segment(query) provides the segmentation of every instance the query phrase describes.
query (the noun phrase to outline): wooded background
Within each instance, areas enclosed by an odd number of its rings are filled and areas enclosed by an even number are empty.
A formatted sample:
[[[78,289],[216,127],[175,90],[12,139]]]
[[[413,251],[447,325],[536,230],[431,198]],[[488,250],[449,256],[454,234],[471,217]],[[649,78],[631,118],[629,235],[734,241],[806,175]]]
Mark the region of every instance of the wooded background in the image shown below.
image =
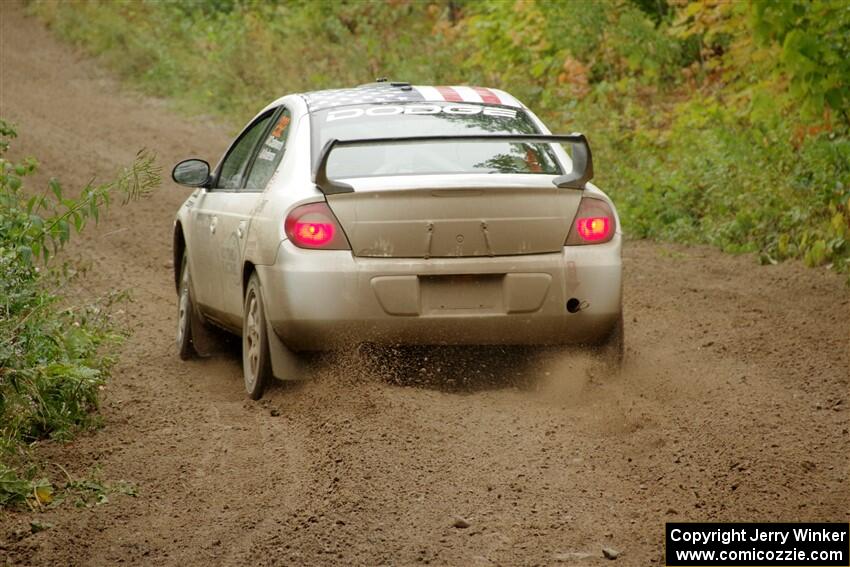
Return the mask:
[[[595,151],[597,183],[616,199],[628,236],[712,244],[730,252],[756,252],[765,264],[796,256],[811,266],[829,265],[842,272],[850,267],[850,139],[850,3],[844,0],[723,1],[715,0],[511,0],[359,1],[301,0],[260,2],[227,0],[41,2],[35,2],[32,9],[62,35],[103,58],[122,75],[150,93],[179,100],[191,112],[215,113],[237,128],[264,104],[288,92],[357,85],[381,76],[418,84],[474,84],[502,88],[519,97],[556,131],[587,133]]]

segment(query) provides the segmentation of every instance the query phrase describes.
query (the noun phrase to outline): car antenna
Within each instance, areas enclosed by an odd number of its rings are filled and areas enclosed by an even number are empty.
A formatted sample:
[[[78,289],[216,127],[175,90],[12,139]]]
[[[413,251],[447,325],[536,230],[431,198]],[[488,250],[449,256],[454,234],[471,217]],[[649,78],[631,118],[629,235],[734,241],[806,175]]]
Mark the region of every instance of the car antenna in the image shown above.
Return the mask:
[[[383,84],[388,83],[392,87],[400,88],[401,90],[406,91],[412,90],[411,83],[404,81],[391,81],[386,77],[377,77],[374,84]],[[361,86],[367,86],[366,84]]]

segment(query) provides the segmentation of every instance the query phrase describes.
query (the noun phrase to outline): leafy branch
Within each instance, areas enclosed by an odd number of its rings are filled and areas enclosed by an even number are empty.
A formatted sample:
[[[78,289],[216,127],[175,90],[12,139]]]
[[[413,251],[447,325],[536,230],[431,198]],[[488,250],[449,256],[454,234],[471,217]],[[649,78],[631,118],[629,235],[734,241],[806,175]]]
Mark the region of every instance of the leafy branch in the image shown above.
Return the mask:
[[[0,204],[19,214],[4,219],[0,228],[4,233],[4,239],[14,243],[17,252],[27,264],[41,256],[45,263],[63,247],[70,238],[72,228],[77,233],[82,232],[90,221],[99,222],[100,212],[109,208],[116,193],[123,197],[123,204],[140,199],[150,194],[153,188],[159,185],[161,178],[160,169],[155,163],[155,155],[146,150],[140,150],[133,163],[122,171],[115,180],[95,185],[93,179],[84,187],[79,198],[67,197],[57,179],[51,178],[48,184],[48,190],[42,194],[23,199],[21,177],[34,172],[37,165],[33,160],[18,165],[0,157],[0,182],[6,190],[0,196]],[[0,120],[0,133],[9,131],[9,126]],[[6,146],[0,146],[0,156],[5,150]]]
[[[76,197],[67,195],[56,179],[51,179],[44,190],[37,194],[24,186],[23,180],[36,171],[38,164],[32,157],[15,162],[6,158],[10,140],[16,137],[14,129],[0,118],[0,506],[25,504],[32,508],[54,502],[53,487],[47,479],[37,477],[38,467],[30,457],[29,448],[32,443],[44,438],[67,439],[80,429],[96,425],[99,392],[115,359],[109,352],[122,338],[110,316],[109,307],[121,294],[112,291],[103,297],[68,306],[61,292],[75,272],[67,263],[57,267],[48,264],[75,233],[81,233],[91,221],[96,224],[112,203],[119,200],[124,204],[146,197],[160,183],[160,169],[152,152],[140,151],[131,165],[123,169],[114,180],[103,183],[89,182]],[[69,481],[65,491],[91,492],[94,488]],[[106,492],[100,491],[97,501],[105,501]]]

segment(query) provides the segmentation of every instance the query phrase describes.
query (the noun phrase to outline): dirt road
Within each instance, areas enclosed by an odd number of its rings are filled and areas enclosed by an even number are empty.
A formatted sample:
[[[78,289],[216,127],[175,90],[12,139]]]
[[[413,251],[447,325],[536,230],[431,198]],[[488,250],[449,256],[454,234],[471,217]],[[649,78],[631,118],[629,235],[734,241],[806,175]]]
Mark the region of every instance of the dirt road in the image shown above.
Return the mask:
[[[752,257],[730,257],[709,249],[629,241],[625,252],[628,367],[620,378],[598,375],[581,355],[561,356],[531,367],[515,359],[478,352],[459,362],[446,355],[412,360],[388,373],[348,356],[326,361],[306,385],[273,388],[261,403],[250,402],[243,393],[238,354],[232,351],[210,360],[180,363],[174,349],[175,303],[170,255],[172,217],[187,191],[167,182],[150,201],[115,210],[73,250],[93,265],[87,282],[93,291],[130,288],[134,301],[125,307],[134,330],[104,396],[105,427],[65,445],[46,446],[42,454],[76,476],[87,476],[98,466],[104,479],[133,482],[139,496],[111,495],[109,503],[81,510],[68,505],[37,515],[55,527],[23,538],[33,514],[3,511],[0,517],[0,560],[12,565],[284,565],[377,564],[496,565],[601,564],[603,545],[623,552],[617,563],[636,565],[662,562],[664,521],[848,521],[850,517],[848,377],[850,366],[850,294],[836,275],[798,265],[758,266]],[[144,146],[155,150],[166,169],[179,158],[196,155],[215,161],[229,138],[227,131],[208,120],[183,118],[162,102],[127,93],[93,63],[80,57],[14,6],[0,6],[0,113],[19,127],[16,155],[38,155],[44,171],[61,178],[67,187],[83,185],[94,172],[108,177]],[[469,519],[468,529],[452,527],[455,515]]]

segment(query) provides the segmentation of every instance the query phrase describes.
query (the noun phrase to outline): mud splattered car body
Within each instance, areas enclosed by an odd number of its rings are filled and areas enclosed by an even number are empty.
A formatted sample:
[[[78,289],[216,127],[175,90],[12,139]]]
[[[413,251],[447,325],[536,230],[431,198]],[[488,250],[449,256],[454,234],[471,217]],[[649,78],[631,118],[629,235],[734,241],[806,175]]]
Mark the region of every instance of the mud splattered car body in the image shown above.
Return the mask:
[[[261,111],[238,136],[214,170],[201,160],[187,160],[174,167],[174,181],[197,188],[177,213],[174,238],[175,277],[180,298],[179,348],[187,357],[208,322],[243,336],[247,387],[252,396],[260,396],[266,375],[285,379],[298,376],[298,351],[340,349],[359,343],[399,344],[538,345],[614,343],[621,352],[621,232],[615,209],[609,198],[589,181],[593,174],[590,149],[580,133],[554,137],[531,111],[503,90],[466,87],[419,87],[401,83],[380,82],[359,87],[284,96]]]

